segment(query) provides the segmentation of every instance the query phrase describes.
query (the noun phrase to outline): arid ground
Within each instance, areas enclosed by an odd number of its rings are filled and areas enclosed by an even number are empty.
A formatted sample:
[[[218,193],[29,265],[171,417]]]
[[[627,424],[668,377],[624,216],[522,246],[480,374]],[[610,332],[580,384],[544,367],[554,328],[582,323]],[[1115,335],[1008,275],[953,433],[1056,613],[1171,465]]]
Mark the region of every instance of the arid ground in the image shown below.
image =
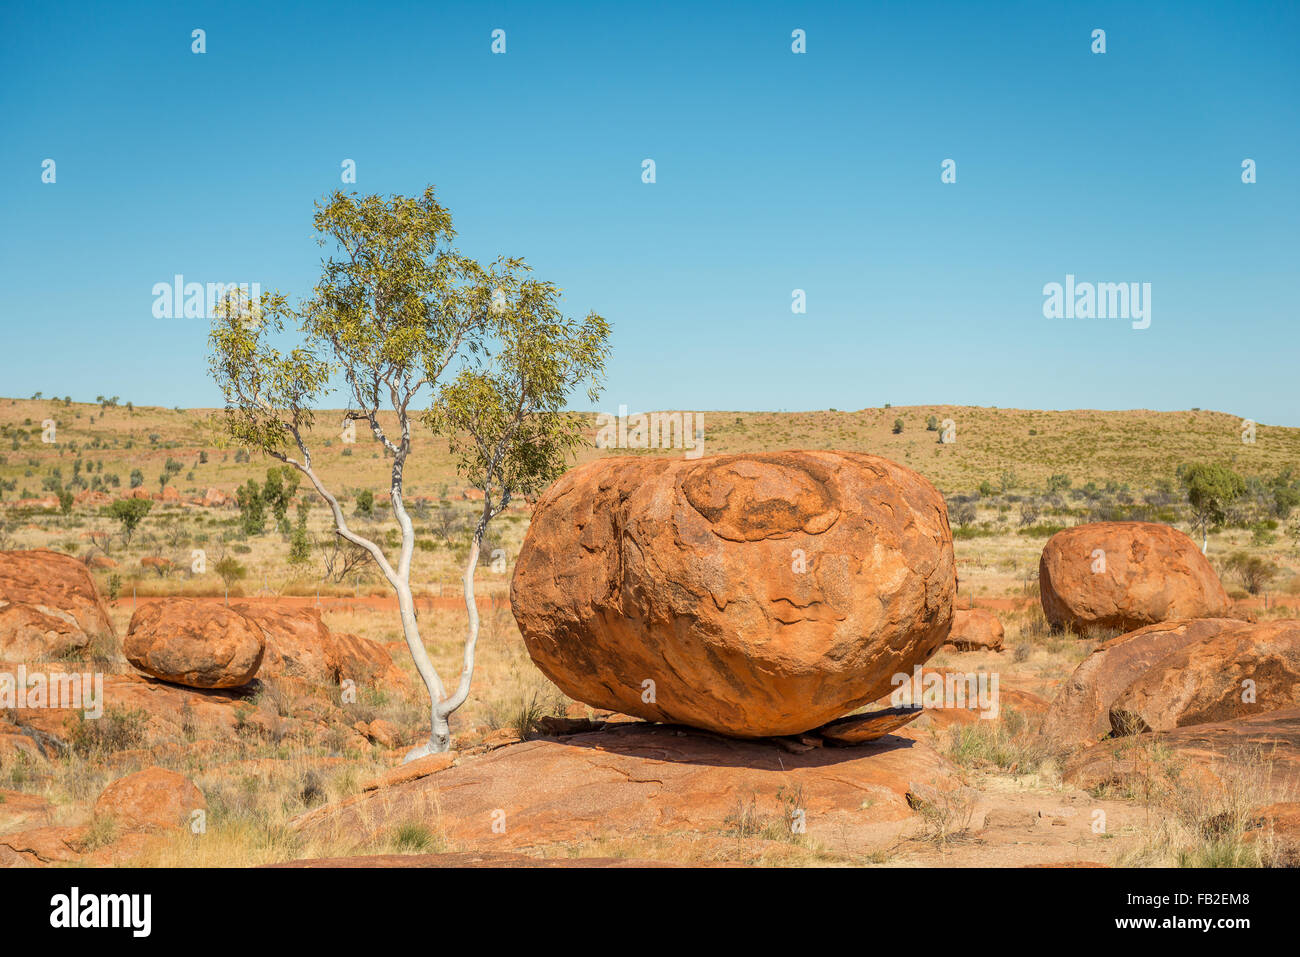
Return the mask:
[[[336,548],[324,507],[313,496],[300,529],[296,506],[250,533],[235,502],[237,489],[275,465],[224,445],[209,411],[78,404],[44,398],[0,401],[0,550],[49,549],[83,561],[107,604],[116,635],[79,654],[26,667],[106,673],[108,708],[98,722],[64,712],[0,716],[0,861],[12,864],[255,865],[391,854],[404,861],[536,863],[537,859],[752,865],[1272,865],[1294,863],[1295,802],[1300,801],[1296,723],[1265,746],[1220,752],[1177,731],[1111,741],[1116,774],[1079,771],[1082,749],[1044,736],[1040,721],[1070,674],[1110,632],[1052,632],[1039,605],[1038,557],[1052,532],[1087,521],[1140,519],[1171,524],[1197,539],[1175,469],[1189,462],[1226,463],[1248,480],[1248,491],[1209,534],[1208,555],[1233,600],[1231,616],[1255,620],[1300,617],[1300,513],[1279,505],[1300,475],[1300,430],[1263,425],[1244,443],[1241,418],[1216,412],[1062,411],[921,407],[794,413],[705,412],[705,454],[804,448],[868,451],[907,465],[932,481],[948,502],[958,565],[958,606],[990,609],[1006,628],[1002,651],[941,650],[926,667],[998,674],[1002,699],[996,720],[958,709],[936,709],[873,744],[838,749],[816,739],[739,741],[601,712],[567,698],[533,666],[509,608],[508,585],[531,512],[523,501],[493,523],[476,582],[483,626],[473,690],[453,721],[453,754],[403,769],[400,758],[428,732],[427,703],[404,644],[392,593],[376,570]],[[350,701],[329,681],[266,676],[235,692],[176,692],[135,673],[119,645],[137,606],[174,595],[318,611],[331,633],[371,639],[386,648],[403,677],[362,687]],[[418,445],[406,474],[418,535],[413,580],[424,641],[445,681],[458,675],[466,617],[459,581],[476,506],[442,445]],[[392,545],[386,460],[363,433],[349,443],[324,413],[317,421],[318,468],[364,533]],[[111,783],[154,766],[176,772],[196,784],[204,802],[201,828],[132,826],[102,794]],[[151,497],[152,507],[131,536],[103,508],[128,493]],[[933,423],[952,421],[956,440],[945,444]],[[56,422],[53,442],[41,440],[47,419]],[[368,518],[356,494],[374,494]]]

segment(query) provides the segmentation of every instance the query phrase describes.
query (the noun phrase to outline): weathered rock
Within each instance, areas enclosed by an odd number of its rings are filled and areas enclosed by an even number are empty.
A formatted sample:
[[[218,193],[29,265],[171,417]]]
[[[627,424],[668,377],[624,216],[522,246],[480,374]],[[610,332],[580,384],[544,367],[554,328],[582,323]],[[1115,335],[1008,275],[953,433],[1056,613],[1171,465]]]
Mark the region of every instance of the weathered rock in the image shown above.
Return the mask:
[[[131,733],[138,735],[141,745],[166,740],[184,740],[196,733],[228,740],[234,735],[237,724],[236,710],[244,701],[241,690],[202,690],[167,684],[135,673],[103,676],[103,715],[130,716]],[[105,722],[85,719],[85,708],[46,708],[13,709],[6,714],[22,732],[22,737],[38,746],[44,755],[53,756],[71,743],[75,731],[85,726],[94,729],[104,727]],[[41,666],[51,673],[74,670],[52,662]],[[0,665],[0,670],[11,670],[9,665]]]
[[[1076,669],[1061,688],[1044,719],[1043,734],[1059,747],[1093,743],[1111,733],[1110,710],[1113,703],[1127,688],[1158,661],[1181,648],[1242,624],[1234,619],[1186,619],[1158,623],[1118,636],[1099,645]]]
[[[919,717],[923,710],[919,708],[890,708],[836,719],[816,729],[816,733],[826,741],[834,744],[850,746],[870,742],[889,734]]]
[[[1084,789],[1112,787],[1153,798],[1180,792],[1186,802],[1188,788],[1201,789],[1212,795],[1233,792],[1251,793],[1266,801],[1293,801],[1295,786],[1300,777],[1300,707],[1263,713],[1232,721],[1185,726],[1159,735],[1143,734],[1105,740],[1077,754],[1064,767],[1065,782]]]
[[[322,684],[337,681],[335,642],[331,633],[323,622],[319,610],[313,608],[291,607],[259,602],[248,602],[234,605],[232,610],[260,627],[265,637],[265,651],[259,674],[264,677],[299,677]]]
[[[818,749],[789,755],[769,742],[740,740],[681,728],[635,723],[557,739],[541,738],[494,750],[488,755],[311,810],[289,823],[304,837],[347,853],[409,820],[436,821],[443,835],[468,850],[517,848],[677,831],[726,834],[742,812],[753,822],[786,828],[791,795],[806,814],[808,834],[833,836],[837,847],[862,847],[862,829],[875,823],[911,820],[906,794],[912,783],[921,780],[942,788],[956,783],[954,768],[927,744],[892,735],[854,749]],[[504,834],[491,826],[504,813]]]
[[[407,679],[386,648],[379,642],[348,633],[334,633],[332,660],[336,682],[351,680],[359,686],[395,690],[407,685]]]
[[[748,737],[788,735],[806,731],[889,693],[891,676],[929,658],[949,632],[955,586],[952,541],[943,500],[930,483],[916,473],[876,456],[846,452],[803,451],[716,457],[701,460],[616,458],[598,460],[568,472],[545,493],[535,512],[512,578],[511,605],[534,663],[567,694],[596,707]]]
[[[123,650],[128,660],[138,669],[161,680],[196,688],[232,688],[246,684],[255,676],[263,658],[265,639],[261,626],[222,604],[188,599],[168,599],[142,604],[133,615]]]
[[[1167,525],[1143,522],[1103,522],[1077,526],[1054,534],[1045,545],[1040,561],[1040,593],[1045,617],[1054,628],[1070,627],[1081,634],[1091,627],[1129,631],[1165,620],[1222,616],[1229,607],[1229,599],[1212,567],[1189,537]]]
[[[1177,727],[1230,720],[1261,712],[1300,707],[1300,619],[1270,621],[1257,624],[1239,623],[1177,649],[1155,663],[1116,698],[1110,709],[1110,726],[1116,735],[1152,730],[1167,731]]]
[[[320,684],[336,684],[349,679],[359,687],[400,688],[405,682],[405,677],[384,646],[377,642],[347,633],[332,633],[316,608],[287,606],[258,602],[247,602],[234,606],[234,610],[261,626],[266,636],[266,652],[258,675],[264,677],[296,677]]]
[[[0,552],[0,657],[12,660],[30,660],[45,657],[60,657],[85,649],[95,637],[113,637],[113,629],[106,609],[84,564],[73,557],[42,549],[37,550]]]
[[[201,502],[204,507],[222,507],[228,504],[230,500],[226,494],[215,488],[209,486],[206,490]]]
[[[953,624],[946,643],[962,651],[976,651],[980,650],[999,651],[1003,648],[1004,627],[996,615],[985,609],[974,608],[972,609],[955,609],[953,619]]]
[[[207,804],[202,792],[188,778],[176,772],[153,766],[117,780],[104,789],[96,801],[94,808],[96,816],[110,818],[122,830],[156,830],[176,828],[187,824],[195,810],[206,810]]]
[[[76,862],[84,851],[84,841],[87,831],[86,826],[59,826],[49,825],[6,834],[0,837],[0,866],[9,867],[69,863]]]

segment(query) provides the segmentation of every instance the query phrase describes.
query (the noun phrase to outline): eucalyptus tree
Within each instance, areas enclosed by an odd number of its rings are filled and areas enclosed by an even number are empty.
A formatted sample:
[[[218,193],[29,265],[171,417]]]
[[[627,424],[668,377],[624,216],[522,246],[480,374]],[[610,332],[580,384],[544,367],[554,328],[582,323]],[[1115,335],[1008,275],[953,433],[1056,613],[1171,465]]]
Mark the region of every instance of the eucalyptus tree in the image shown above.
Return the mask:
[[[581,321],[565,317],[559,306],[560,291],[552,284],[521,276],[524,266],[495,279],[488,336],[476,361],[463,367],[453,379],[440,385],[424,421],[433,431],[447,436],[461,476],[483,493],[483,503],[474,531],[463,577],[463,591],[469,620],[460,683],[435,713],[434,740],[447,731],[438,724],[438,711],[453,712],[468,697],[480,622],[474,598],[474,576],[488,525],[518,496],[535,493],[559,477],[576,447],[583,442],[583,418],[563,408],[570,393],[584,386],[588,400],[594,403],[601,390],[610,329],[605,319],[591,312]]]
[[[558,433],[557,372],[590,367],[586,340],[550,330],[572,330],[575,324],[549,313],[517,277],[527,267],[518,259],[501,259],[486,269],[453,249],[452,218],[429,187],[420,197],[364,197],[336,192],[318,204],[314,222],[321,245],[333,244],[312,295],[296,307],[277,291],[252,302],[232,291],[212,318],[210,368],[225,397],[224,428],[233,439],[299,470],[329,507],[337,536],[368,553],[396,593],[404,638],[430,699],[430,740],[407,754],[407,760],[450,748],[449,715],[465,701],[472,676],[478,618],[471,591],[465,596],[471,619],[462,674],[455,694],[450,697],[421,640],[410,581],[415,533],[404,499],[404,471],[416,445],[416,425],[451,428],[482,418],[493,406],[482,390],[490,385],[518,388],[519,424],[487,433],[503,444],[484,472],[498,483],[508,478],[515,488],[533,488],[556,462],[546,442]],[[390,504],[401,542],[394,555],[350,526],[340,503],[314,465],[309,445],[318,407],[338,387],[345,395],[344,429],[367,428],[391,461]],[[518,325],[536,315],[549,323],[539,339],[552,349],[548,362],[532,357],[533,347],[511,348],[510,343],[529,334]],[[535,453],[520,446],[527,442],[539,443]],[[466,575],[466,588],[472,588],[472,567]],[[604,320],[588,318],[602,330]]]

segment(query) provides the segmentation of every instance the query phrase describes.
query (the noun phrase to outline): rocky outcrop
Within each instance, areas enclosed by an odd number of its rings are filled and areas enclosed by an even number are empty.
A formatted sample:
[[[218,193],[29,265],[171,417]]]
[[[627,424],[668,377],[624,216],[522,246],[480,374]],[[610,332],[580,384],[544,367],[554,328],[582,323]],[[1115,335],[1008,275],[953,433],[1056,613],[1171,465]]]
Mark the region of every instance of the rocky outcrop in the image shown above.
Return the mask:
[[[1109,787],[1153,799],[1195,787],[1219,794],[1227,788],[1261,801],[1294,801],[1296,782],[1300,780],[1300,707],[1263,713],[1231,721],[1189,725],[1159,736],[1139,735],[1105,740],[1079,753],[1064,766],[1064,782],[1090,791]]]
[[[1300,707],[1300,619],[1253,624],[1240,622],[1176,649],[1152,665],[1114,700],[1109,713],[1111,729],[1116,734],[1164,731],[1195,724],[1228,721],[1257,713]]]
[[[792,755],[769,742],[739,740],[696,731],[637,722],[558,739],[540,739],[507,746],[453,767],[445,758],[414,779],[400,773],[378,787],[300,815],[289,824],[304,840],[345,852],[368,845],[399,822],[436,819],[442,834],[465,849],[534,847],[667,831],[727,833],[728,828],[767,827],[789,834],[793,820],[806,821],[808,834],[835,835],[836,842],[853,841],[865,822],[902,822],[914,817],[906,796],[917,781],[939,790],[957,785],[952,766],[926,743],[892,735],[855,748],[819,748]]]
[[[1121,635],[1102,643],[1079,665],[1061,688],[1045,717],[1043,733],[1053,744],[1063,747],[1096,742],[1111,733],[1110,709],[1118,697],[1162,658],[1186,646],[1243,624],[1233,619],[1195,619],[1164,622]]]
[[[67,656],[86,648],[96,637],[112,637],[113,629],[105,606],[85,565],[73,557],[46,550],[0,552],[0,658],[15,661]]]

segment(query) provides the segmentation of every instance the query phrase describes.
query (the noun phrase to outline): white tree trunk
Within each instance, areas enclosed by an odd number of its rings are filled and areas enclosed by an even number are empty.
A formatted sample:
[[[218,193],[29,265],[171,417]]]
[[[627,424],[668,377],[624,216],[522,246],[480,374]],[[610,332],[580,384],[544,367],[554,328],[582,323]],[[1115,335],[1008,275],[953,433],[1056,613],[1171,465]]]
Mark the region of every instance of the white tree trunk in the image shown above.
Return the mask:
[[[430,698],[431,729],[429,740],[405,754],[403,763],[450,749],[449,716],[467,700],[472,679],[480,624],[474,596],[474,577],[486,528],[493,516],[489,497],[485,494],[483,512],[475,532],[463,579],[463,588],[469,620],[462,673],[455,692],[449,696],[421,640],[410,583],[411,563],[414,547],[414,526],[404,506],[402,474],[405,456],[403,451],[395,458],[390,501],[402,534],[401,550],[397,566],[393,567],[378,544],[355,533],[348,525],[340,504],[315,473],[303,443],[298,441],[305,457],[303,463],[286,459],[307,477],[331,510],[338,533],[345,539],[365,549],[372,557],[397,595],[404,639]],[[403,437],[410,435],[407,424],[403,421]]]

